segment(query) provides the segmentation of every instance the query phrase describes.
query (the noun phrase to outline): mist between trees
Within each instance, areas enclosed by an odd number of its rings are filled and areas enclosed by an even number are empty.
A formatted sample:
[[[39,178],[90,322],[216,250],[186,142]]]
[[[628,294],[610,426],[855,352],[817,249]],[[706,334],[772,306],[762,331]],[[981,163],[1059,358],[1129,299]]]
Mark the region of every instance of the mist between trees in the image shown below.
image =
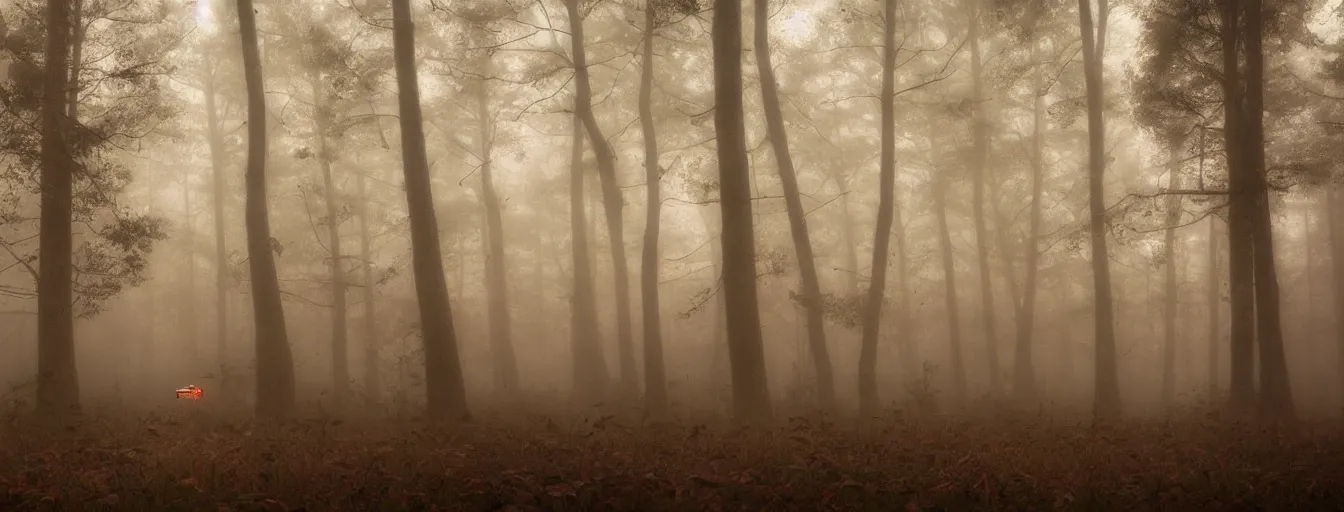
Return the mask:
[[[1211,403],[1235,417],[1285,419],[1336,414],[1344,400],[1344,230],[1338,188],[1344,71],[1337,2],[970,0],[740,2],[736,0],[226,1],[14,0],[0,7],[0,375],[7,403],[58,414],[105,400],[161,406],[177,386],[201,385],[207,402],[252,406],[260,417],[286,417],[315,402],[325,410],[463,419],[476,409],[524,403],[625,404],[653,417],[703,412],[756,421],[796,408],[871,415],[1013,408],[1087,411],[1107,419]]]

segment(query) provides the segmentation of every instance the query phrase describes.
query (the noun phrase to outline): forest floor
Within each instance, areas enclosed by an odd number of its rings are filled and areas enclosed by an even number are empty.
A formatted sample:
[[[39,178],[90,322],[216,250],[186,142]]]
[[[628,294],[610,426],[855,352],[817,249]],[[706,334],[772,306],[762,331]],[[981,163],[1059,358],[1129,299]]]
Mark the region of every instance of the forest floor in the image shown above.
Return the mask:
[[[89,414],[78,423],[55,428],[17,415],[0,428],[0,510],[641,510],[1344,510],[1344,425],[1337,421],[1281,426],[1230,425],[1203,414],[1102,426],[1032,415],[993,418],[945,417],[828,422],[816,416],[797,416],[768,427],[736,427],[718,422],[642,424],[634,414],[550,415],[479,413],[473,423],[438,426],[416,421],[302,418],[282,425],[255,424],[247,411],[210,411],[185,407],[156,413]]]

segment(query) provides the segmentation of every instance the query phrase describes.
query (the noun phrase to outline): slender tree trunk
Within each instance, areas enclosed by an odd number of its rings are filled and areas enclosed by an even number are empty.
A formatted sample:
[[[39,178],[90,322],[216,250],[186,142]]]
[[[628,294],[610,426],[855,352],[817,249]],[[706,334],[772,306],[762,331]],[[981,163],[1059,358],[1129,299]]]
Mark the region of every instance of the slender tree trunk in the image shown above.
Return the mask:
[[[371,410],[377,407],[381,396],[380,355],[374,292],[377,284],[373,278],[370,232],[370,217],[366,187],[366,177],[361,173],[357,175],[358,212],[360,219],[360,242],[361,280],[363,284],[363,337],[365,396],[366,404]]]
[[[313,70],[309,78],[314,107],[315,139],[317,150],[317,158],[322,177],[329,253],[329,276],[333,305],[330,318],[331,329],[332,380],[334,387],[333,398],[338,409],[344,407],[348,403],[349,387],[347,305],[344,265],[336,203],[338,199],[331,168],[331,158],[326,136],[328,123],[327,99],[322,89],[320,71]]]
[[[1335,317],[1335,334],[1337,346],[1337,355],[1339,366],[1339,376],[1342,380],[1340,384],[1344,388],[1344,226],[1340,226],[1341,213],[1339,185],[1332,185],[1325,191],[1328,210],[1328,225],[1332,266],[1333,298]]]
[[[1242,153],[1242,93],[1240,83],[1238,48],[1239,41],[1238,26],[1240,3],[1226,0],[1221,5],[1221,30],[1223,65],[1224,125],[1224,144],[1228,166],[1230,200],[1228,218],[1228,263],[1230,306],[1230,371],[1229,408],[1234,414],[1241,415],[1250,412],[1254,399],[1254,326],[1255,304],[1254,300],[1251,225],[1253,221],[1249,186],[1241,169],[1245,165]]]
[[[919,379],[922,362],[916,337],[917,327],[913,310],[909,249],[907,238],[907,220],[902,217],[901,199],[898,195],[895,199],[896,204],[893,209],[893,220],[896,249],[900,304],[897,310],[897,330],[894,334],[896,337],[903,368],[907,379]]]
[[[598,324],[589,244],[585,216],[583,158],[584,148],[583,127],[580,119],[576,116],[573,121],[573,132],[571,149],[570,214],[572,237],[572,259],[574,280],[572,293],[571,322],[573,384],[576,398],[588,402],[596,402],[603,399],[610,379],[598,332]]]
[[[617,320],[618,353],[621,372],[621,395],[628,398],[638,394],[638,385],[633,348],[629,290],[629,274],[624,239],[622,213],[624,202],[617,180],[614,153],[599,126],[592,108],[591,91],[584,45],[583,19],[579,11],[579,0],[565,0],[570,21],[572,57],[575,71],[576,114],[582,121],[595,154],[602,186],[604,211],[613,263]]]
[[[246,227],[255,329],[256,373],[256,413],[259,417],[272,418],[287,416],[293,411],[295,400],[295,381],[292,355],[288,340],[273,250],[274,239],[270,235],[266,189],[267,122],[261,61],[257,38],[256,19],[252,0],[237,0],[248,102],[248,151],[246,180]]]
[[[1210,214],[1208,218],[1208,231],[1206,293],[1206,304],[1208,321],[1207,336],[1208,355],[1207,388],[1210,399],[1216,397],[1219,391],[1221,331],[1220,311],[1222,291],[1218,257],[1217,216]],[[1205,172],[1206,126],[1200,125],[1199,182],[1200,191],[1205,189]]]
[[[844,243],[844,255],[846,267],[845,277],[847,294],[860,294],[858,282],[858,264],[857,243],[852,215],[848,184],[848,179],[838,173],[833,178],[838,186],[841,197],[842,231]]]
[[[183,338],[182,343],[186,352],[189,366],[192,371],[197,370],[196,366],[199,356],[199,349],[196,338],[196,310],[195,306],[196,298],[195,279],[196,275],[195,260],[195,218],[192,212],[193,208],[190,191],[190,180],[191,174],[189,170],[184,170],[182,187],[183,211],[184,262],[185,285],[181,299],[183,325],[182,330]]]
[[[860,410],[867,414],[877,410],[876,358],[881,314],[885,290],[889,245],[894,212],[895,160],[894,76],[896,45],[895,27],[896,0],[884,0],[884,40],[880,103],[881,141],[879,187],[879,198],[869,285],[863,318],[861,352],[859,368],[859,388]]]
[[[212,176],[212,193],[211,198],[213,210],[214,237],[216,348],[219,367],[221,388],[227,388],[231,383],[227,361],[228,331],[228,289],[230,278],[225,238],[226,226],[224,215],[225,190],[223,138],[219,124],[215,90],[213,62],[206,48],[202,48],[203,76],[208,142],[210,153]]]
[[[504,247],[504,235],[500,200],[494,186],[493,169],[493,124],[488,107],[490,94],[488,77],[493,75],[493,54],[487,53],[481,58],[482,78],[479,82],[477,109],[478,133],[482,162],[481,166],[482,194],[488,231],[488,252],[486,256],[486,278],[488,317],[496,388],[509,395],[517,391],[519,384],[516,356],[513,348],[507,273],[507,259]]]
[[[1265,73],[1264,69],[1262,0],[1246,0],[1244,7],[1246,14],[1244,29],[1246,64],[1245,122],[1244,126],[1246,166],[1242,170],[1246,175],[1254,203],[1253,218],[1254,279],[1256,311],[1256,322],[1260,363],[1260,414],[1265,417],[1279,419],[1293,419],[1295,415],[1284,347],[1280,308],[1280,294],[1274,253],[1269,198],[1265,164],[1265,141],[1263,121]]]
[[[999,394],[1000,374],[997,346],[996,322],[991,271],[989,259],[989,241],[984,210],[986,170],[989,146],[988,120],[984,103],[982,69],[980,42],[980,2],[972,0],[969,38],[971,47],[972,96],[976,104],[972,130],[974,142],[973,155],[973,211],[979,271],[983,329],[990,395]]]
[[[1207,387],[1210,398],[1214,397],[1219,393],[1220,381],[1221,356],[1220,349],[1222,343],[1220,311],[1221,307],[1221,282],[1218,257],[1217,217],[1211,214],[1208,219],[1208,253],[1207,258],[1208,274],[1206,278],[1206,304],[1208,321],[1207,334],[1208,353]]]
[[[1173,407],[1175,400],[1176,360],[1176,319],[1178,306],[1177,261],[1176,229],[1181,217],[1181,195],[1169,194],[1166,198],[1166,228],[1164,234],[1164,268],[1165,288],[1163,322],[1163,331],[1164,337],[1162,371],[1162,400],[1165,407]],[[1178,160],[1183,141],[1171,142],[1169,150],[1169,190],[1181,190],[1182,184]]]
[[[796,174],[791,155],[771,60],[769,41],[769,0],[754,0],[755,21],[754,42],[768,137],[778,166],[794,245],[799,264],[801,285],[801,301],[806,313],[809,351],[814,364],[819,404],[824,411],[833,408],[835,395],[833,374],[827,347],[822,296]],[[866,375],[864,368],[876,367],[875,345],[871,355],[866,350],[860,362],[860,375]],[[861,378],[860,388],[871,385],[875,394],[876,384],[874,373],[872,383]]]
[[[948,324],[948,340],[950,353],[953,388],[952,400],[957,403],[966,398],[967,386],[961,343],[961,331],[954,259],[954,253],[948,221],[947,196],[950,181],[946,170],[936,170],[931,178],[933,210],[936,217],[943,274],[945,307]],[[926,128],[930,147],[930,157],[935,164],[939,159],[933,124],[931,120]]]
[[[751,197],[750,172],[746,145],[742,103],[741,52],[741,0],[715,0],[712,33],[714,71],[715,119],[722,215],[723,293],[726,306],[729,353],[733,384],[734,414],[741,421],[765,420],[773,416],[767,379],[757,294],[756,255]]]
[[[392,0],[394,56],[397,81],[405,187],[412,234],[412,262],[419,308],[419,316],[424,346],[427,408],[431,417],[443,419],[469,419],[463,377],[440,249],[422,121],[415,55],[414,29],[409,0]]]
[[[1106,22],[1108,15],[1108,0],[1099,0],[1099,19],[1094,30],[1090,0],[1079,0],[1080,29],[1082,36],[1088,115],[1091,234],[1095,303],[1095,393],[1094,414],[1101,418],[1109,419],[1118,417],[1121,413],[1115,331],[1114,310],[1105,224],[1104,184],[1106,161],[1103,118],[1104,100],[1102,76]]]
[[[1045,116],[1045,99],[1043,67],[1037,60],[1039,45],[1033,44],[1032,49],[1034,66],[1033,79],[1032,190],[1028,237],[1023,246],[1025,275],[1021,293],[1022,299],[1018,314],[1015,357],[1014,390],[1019,399],[1025,402],[1037,399],[1037,379],[1033,357],[1034,318],[1037,294],[1042,216],[1042,204],[1044,172]]]
[[[644,148],[646,188],[646,223],[642,253],[641,283],[644,347],[645,415],[652,417],[660,417],[666,414],[668,405],[667,389],[663,353],[658,281],[659,277],[659,244],[661,198],[660,189],[661,172],[659,167],[657,142],[651,102],[654,74],[653,46],[656,27],[655,2],[645,1],[644,39],[642,46],[642,65],[639,96],[639,111]]]
[[[69,72],[70,28],[70,4],[68,0],[48,0],[47,4],[44,91],[42,102],[42,155],[39,256],[38,303],[38,343],[37,409],[43,413],[60,415],[79,410],[79,387],[75,361],[72,276],[72,187],[74,165],[64,135],[67,120],[64,115]]]

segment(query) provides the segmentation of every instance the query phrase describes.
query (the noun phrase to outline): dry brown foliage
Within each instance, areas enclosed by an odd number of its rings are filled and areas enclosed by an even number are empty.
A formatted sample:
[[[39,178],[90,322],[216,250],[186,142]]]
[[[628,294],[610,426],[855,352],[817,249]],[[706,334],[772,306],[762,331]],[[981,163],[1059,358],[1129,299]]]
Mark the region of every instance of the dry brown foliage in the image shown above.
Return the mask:
[[[888,419],[834,423],[811,416],[795,417],[771,426],[745,427],[688,421],[644,425],[632,414],[554,415],[482,414],[466,425],[431,425],[419,421],[304,419],[281,425],[255,424],[240,413],[185,407],[166,414],[99,415],[61,428],[18,417],[0,432],[0,510],[643,510],[1323,510],[1344,508],[1344,443],[1339,422],[1291,426],[1230,425],[1204,415],[1102,426],[1037,417]]]

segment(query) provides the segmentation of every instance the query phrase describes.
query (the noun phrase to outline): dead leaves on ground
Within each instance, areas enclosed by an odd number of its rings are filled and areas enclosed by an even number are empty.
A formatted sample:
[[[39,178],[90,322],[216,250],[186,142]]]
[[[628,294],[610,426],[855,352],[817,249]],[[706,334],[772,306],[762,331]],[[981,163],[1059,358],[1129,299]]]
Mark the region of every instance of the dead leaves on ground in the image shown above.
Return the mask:
[[[168,508],[229,511],[360,510],[936,510],[1242,509],[1338,509],[1344,500],[1344,445],[1338,424],[1309,426],[1290,433],[1206,423],[1126,424],[1097,428],[1029,420],[987,422],[968,419],[850,425],[799,417],[773,428],[732,428],[701,424],[643,426],[618,415],[591,418],[548,418],[526,421],[484,421],[457,427],[351,421],[312,421],[283,425],[244,425],[162,419],[148,425],[108,419],[55,437],[45,432],[15,431],[0,438],[0,509],[142,510]]]

